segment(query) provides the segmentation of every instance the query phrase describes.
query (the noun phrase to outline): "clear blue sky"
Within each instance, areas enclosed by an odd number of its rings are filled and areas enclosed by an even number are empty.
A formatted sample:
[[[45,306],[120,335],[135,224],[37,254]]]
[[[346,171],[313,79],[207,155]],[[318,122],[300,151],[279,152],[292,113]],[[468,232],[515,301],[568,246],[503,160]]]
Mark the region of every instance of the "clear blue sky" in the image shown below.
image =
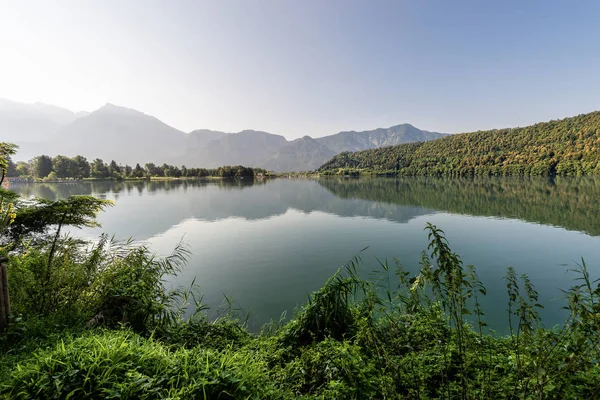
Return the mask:
[[[109,102],[143,111],[185,131],[201,128],[229,131],[260,129],[294,138],[307,134],[316,137],[349,129],[362,130],[408,122],[422,129],[452,132],[525,125],[600,109],[600,1],[434,1],[226,0],[203,1],[101,0],[56,1],[0,0],[0,97],[27,102],[41,101],[76,110],[92,110]]]

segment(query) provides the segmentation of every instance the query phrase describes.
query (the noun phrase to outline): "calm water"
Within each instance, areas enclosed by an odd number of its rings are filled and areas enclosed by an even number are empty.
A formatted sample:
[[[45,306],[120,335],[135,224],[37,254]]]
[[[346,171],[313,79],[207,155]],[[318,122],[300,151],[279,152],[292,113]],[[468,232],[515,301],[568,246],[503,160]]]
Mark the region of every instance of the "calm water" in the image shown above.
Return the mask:
[[[417,271],[421,252],[427,247],[426,223],[431,222],[444,230],[452,248],[466,263],[476,265],[481,279],[489,291],[484,303],[490,325],[502,332],[506,324],[506,288],[503,278],[507,266],[513,266],[520,273],[528,274],[536,286],[545,305],[542,315],[548,326],[562,321],[560,288],[569,288],[574,275],[566,271],[584,257],[593,275],[600,278],[600,180],[489,179],[459,180],[412,178],[407,179],[364,179],[276,180],[258,183],[154,182],[99,182],[76,184],[35,184],[15,188],[24,196],[39,196],[54,199],[77,194],[90,194],[114,200],[117,205],[100,215],[101,229],[77,231],[78,235],[93,238],[103,232],[145,241],[159,254],[167,254],[182,238],[193,253],[187,269],[172,282],[187,287],[195,277],[214,312],[222,302],[224,294],[232,297],[237,304],[250,311],[253,324],[257,326],[304,302],[308,293],[321,287],[327,278],[362,249],[369,246],[362,256],[365,276],[377,266],[377,259],[398,259],[408,270]]]

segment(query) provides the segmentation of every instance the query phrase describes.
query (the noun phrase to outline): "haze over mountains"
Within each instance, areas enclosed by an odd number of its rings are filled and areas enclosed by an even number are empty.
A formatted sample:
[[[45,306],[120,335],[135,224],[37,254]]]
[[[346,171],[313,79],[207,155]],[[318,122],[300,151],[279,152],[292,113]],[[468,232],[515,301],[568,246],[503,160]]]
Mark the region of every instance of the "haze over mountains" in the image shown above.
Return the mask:
[[[314,170],[336,154],[345,151],[355,151],[418,141],[434,140],[446,135],[441,133],[422,131],[409,124],[405,124],[361,132],[349,131],[319,138],[304,137],[289,141],[283,136],[260,131],[246,130],[236,133],[228,133],[203,129],[185,133],[166,124],[154,117],[132,109],[108,104],[91,113],[81,112],[76,113],[59,107],[41,103],[27,104],[0,99],[0,140],[18,144],[20,148],[15,160],[28,160],[40,154],[73,156],[82,155],[90,160],[100,158],[108,162],[115,159],[118,163],[134,165],[149,162],[212,168],[224,165],[240,165],[263,168],[275,171],[299,171]]]

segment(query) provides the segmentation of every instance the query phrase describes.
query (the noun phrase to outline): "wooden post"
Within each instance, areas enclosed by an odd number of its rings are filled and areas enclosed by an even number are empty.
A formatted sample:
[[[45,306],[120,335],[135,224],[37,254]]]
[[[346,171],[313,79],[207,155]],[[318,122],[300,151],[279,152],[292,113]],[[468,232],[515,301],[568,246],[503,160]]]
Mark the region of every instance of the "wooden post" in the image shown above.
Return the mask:
[[[5,331],[8,327],[9,317],[11,313],[10,306],[8,286],[7,271],[7,265],[8,259],[5,257],[0,257],[0,332]]]

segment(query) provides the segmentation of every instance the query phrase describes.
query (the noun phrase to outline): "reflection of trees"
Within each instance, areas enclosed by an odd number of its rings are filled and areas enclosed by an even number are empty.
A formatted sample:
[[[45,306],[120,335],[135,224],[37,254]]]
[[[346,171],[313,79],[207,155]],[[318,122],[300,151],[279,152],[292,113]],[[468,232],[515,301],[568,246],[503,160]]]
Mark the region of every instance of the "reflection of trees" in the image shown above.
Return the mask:
[[[209,221],[238,216],[249,220],[268,218],[285,213],[289,208],[305,212],[321,211],[345,217],[359,216],[382,219],[403,223],[417,216],[439,210],[463,214],[512,218],[562,227],[600,236],[600,178],[557,178],[553,180],[538,178],[485,178],[463,179],[425,178],[329,178],[319,180],[228,181],[220,180],[202,181],[198,180],[180,181],[96,181],[73,184],[55,183],[26,185],[18,187],[18,192],[26,197],[37,196],[54,200],[72,195],[92,194],[99,197],[149,195],[162,195],[160,200],[145,199],[142,203],[153,210],[153,221],[139,222],[147,219],[147,212],[117,207],[110,212],[124,213],[121,218],[132,218],[138,221],[139,229],[147,229],[144,235],[154,235],[187,218],[196,218]]]
[[[371,178],[332,178],[322,179],[318,182],[337,196],[344,198],[354,198],[405,205],[414,205],[456,213],[480,216],[490,216],[521,219],[527,221],[558,226],[571,230],[581,231],[593,235],[600,235],[600,179],[596,178],[582,178],[578,179],[562,178],[551,179],[537,178],[491,178],[453,179],[428,177],[426,178],[401,178],[395,179]]]
[[[39,183],[15,186],[13,189],[23,197],[27,198],[34,197],[40,197],[52,200],[63,199],[73,195],[89,195],[92,191],[92,186],[90,182],[80,183]]]
[[[133,236],[137,239],[144,239],[165,231],[182,220],[194,218],[206,221],[213,221],[234,217],[255,220],[265,219],[284,214],[290,209],[308,213],[319,211],[345,217],[359,216],[404,223],[416,217],[433,211],[421,207],[399,206],[395,204],[359,199],[346,199],[336,196],[313,180],[297,180],[277,179],[253,182],[241,180],[235,181],[214,180],[208,181],[140,181],[108,182],[98,181],[82,183],[78,194],[92,194],[96,196],[115,199],[143,195],[141,199],[136,201],[134,207],[128,207],[117,202],[117,206],[110,210],[110,214],[102,217],[104,227],[111,232]],[[60,183],[55,184],[37,184],[23,187],[21,193],[28,196],[36,195],[43,196],[45,190],[50,190],[53,197],[66,197],[76,192]],[[134,224],[121,225],[124,220],[136,221]],[[160,195],[160,200],[151,198]]]
[[[125,184],[137,184],[144,188],[149,192],[163,191],[168,192],[174,190],[181,190],[185,191],[191,188],[200,188],[212,185],[230,190],[249,187],[256,185],[262,185],[266,183],[266,180],[261,181],[250,179],[219,179],[217,180],[172,180],[162,181],[158,180],[154,181],[124,181],[118,183]]]
[[[104,229],[108,232],[143,240],[165,231],[174,225],[188,218],[196,218],[209,221],[233,217],[240,217],[252,220],[265,218],[284,213],[287,209],[278,197],[262,189],[266,181],[243,180],[232,180],[128,181],[86,181],[75,184],[57,183],[44,183],[23,185],[16,188],[18,193],[25,197],[37,196],[52,199],[66,198],[71,195],[83,194],[87,195],[91,194],[100,198],[110,198],[117,201],[117,206],[100,216]],[[133,202],[119,202],[131,197],[141,197]],[[313,182],[318,189],[332,197],[331,194]],[[159,195],[160,199],[152,198]],[[128,221],[136,223],[123,223]]]
[[[231,190],[265,184],[267,180],[255,181],[251,179],[238,179],[234,180],[220,179],[218,180],[176,180],[154,181],[96,181],[49,183],[38,183],[18,186],[14,188],[22,197],[40,197],[52,200],[63,199],[73,195],[91,195],[102,196],[112,192],[116,194],[126,192],[129,194],[135,189],[140,195],[145,191],[152,193],[155,192],[169,192],[175,190],[186,190],[190,188],[206,187],[208,184]]]

